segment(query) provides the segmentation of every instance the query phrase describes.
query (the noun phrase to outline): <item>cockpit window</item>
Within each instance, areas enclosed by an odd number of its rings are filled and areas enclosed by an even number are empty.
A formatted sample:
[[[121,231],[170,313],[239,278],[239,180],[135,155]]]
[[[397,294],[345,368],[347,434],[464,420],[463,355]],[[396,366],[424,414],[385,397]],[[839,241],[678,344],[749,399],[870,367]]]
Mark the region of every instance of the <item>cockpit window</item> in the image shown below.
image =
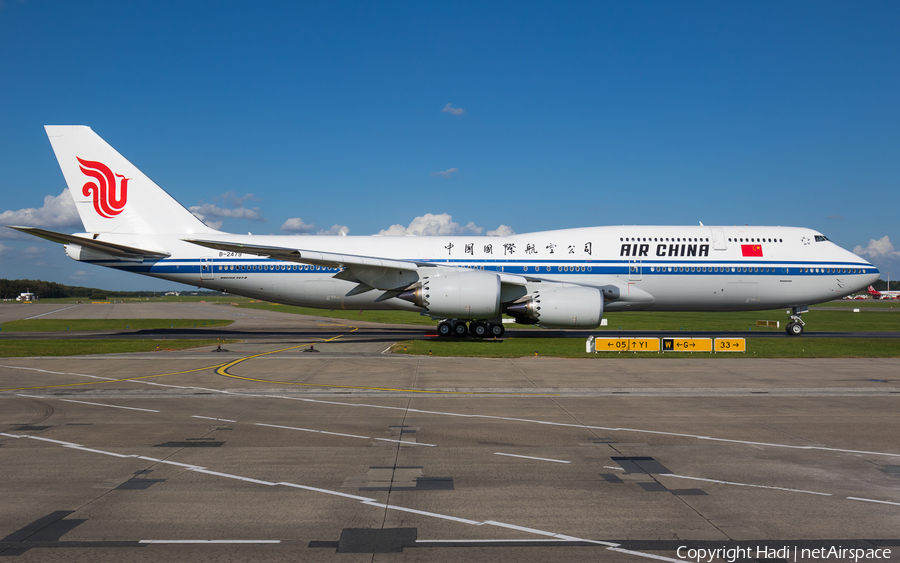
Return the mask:
[[[815,241],[817,242],[821,242],[828,241],[827,237],[826,237],[822,235],[815,235]]]

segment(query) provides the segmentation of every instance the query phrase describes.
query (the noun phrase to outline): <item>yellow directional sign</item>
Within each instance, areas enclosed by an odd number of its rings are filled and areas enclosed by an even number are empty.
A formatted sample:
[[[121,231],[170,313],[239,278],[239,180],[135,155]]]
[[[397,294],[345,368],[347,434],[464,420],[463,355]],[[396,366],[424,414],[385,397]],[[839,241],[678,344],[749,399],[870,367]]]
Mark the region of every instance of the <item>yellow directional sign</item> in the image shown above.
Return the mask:
[[[634,338],[628,339],[629,343],[629,351],[656,352],[660,352],[660,343],[658,338]]]
[[[724,352],[746,352],[746,342],[744,338],[715,338],[715,353]]]
[[[713,352],[712,338],[663,338],[663,352]]]
[[[616,351],[620,352],[624,351],[628,351],[628,339],[622,338],[596,338],[594,342],[595,344],[595,349],[597,352],[610,351]]]
[[[659,352],[660,346],[658,338],[596,338],[594,342],[595,352],[624,352],[628,351],[635,352]]]

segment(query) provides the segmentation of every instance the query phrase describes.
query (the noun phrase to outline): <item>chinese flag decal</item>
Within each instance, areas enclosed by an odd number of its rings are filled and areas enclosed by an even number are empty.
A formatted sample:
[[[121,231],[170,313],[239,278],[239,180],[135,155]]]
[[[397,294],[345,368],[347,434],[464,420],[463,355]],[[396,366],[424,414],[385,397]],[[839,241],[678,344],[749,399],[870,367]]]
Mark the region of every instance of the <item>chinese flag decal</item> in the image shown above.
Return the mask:
[[[757,244],[758,245],[741,245],[742,255],[744,257],[763,257],[762,246]]]

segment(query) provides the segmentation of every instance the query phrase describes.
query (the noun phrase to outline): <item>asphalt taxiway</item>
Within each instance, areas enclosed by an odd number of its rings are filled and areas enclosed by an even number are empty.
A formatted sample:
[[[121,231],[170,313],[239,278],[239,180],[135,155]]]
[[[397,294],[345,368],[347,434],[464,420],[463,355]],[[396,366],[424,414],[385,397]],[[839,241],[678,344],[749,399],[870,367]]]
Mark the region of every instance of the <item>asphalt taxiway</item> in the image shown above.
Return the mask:
[[[312,561],[549,561],[682,561],[690,549],[748,548],[743,561],[784,559],[777,548],[802,557],[804,549],[892,550],[886,561],[900,556],[900,384],[900,360],[612,359],[589,361],[542,358],[474,359],[396,356],[382,353],[395,333],[347,322],[188,303],[130,309],[136,317],[237,318],[233,331],[258,335],[226,347],[127,355],[0,359],[0,555],[27,561],[155,561],[159,560]],[[98,305],[47,314],[120,318],[129,311]],[[0,306],[0,319],[14,314]]]

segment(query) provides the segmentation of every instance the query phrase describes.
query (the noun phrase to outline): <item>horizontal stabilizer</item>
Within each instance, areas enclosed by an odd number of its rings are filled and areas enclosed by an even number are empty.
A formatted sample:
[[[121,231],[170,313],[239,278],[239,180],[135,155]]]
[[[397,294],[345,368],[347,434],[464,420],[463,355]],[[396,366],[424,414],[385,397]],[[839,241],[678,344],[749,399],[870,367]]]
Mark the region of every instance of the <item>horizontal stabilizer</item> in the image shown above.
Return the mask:
[[[170,256],[170,254],[131,247],[77,236],[60,233],[32,227],[8,226],[10,228],[28,234],[54,242],[66,245],[76,245],[117,258],[127,260],[160,259]]]

